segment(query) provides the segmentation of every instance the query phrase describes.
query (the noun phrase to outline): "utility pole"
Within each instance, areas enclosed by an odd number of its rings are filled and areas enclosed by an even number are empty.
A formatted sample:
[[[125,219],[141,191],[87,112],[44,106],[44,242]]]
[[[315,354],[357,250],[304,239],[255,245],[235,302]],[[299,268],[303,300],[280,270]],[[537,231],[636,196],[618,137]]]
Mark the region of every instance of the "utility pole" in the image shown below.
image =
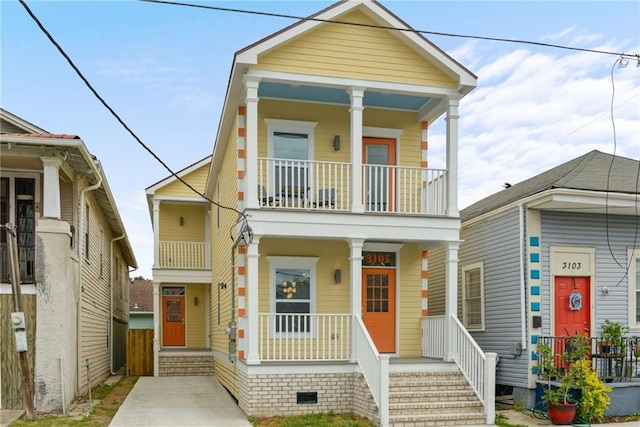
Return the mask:
[[[0,226],[6,230],[8,244],[11,273],[12,292],[14,305],[14,311],[11,315],[11,323],[14,330],[16,350],[19,352],[21,369],[23,378],[23,393],[26,409],[26,418],[30,420],[34,418],[35,414],[33,400],[33,387],[30,373],[27,350],[27,338],[24,313],[22,310],[22,301],[20,285],[20,270],[16,235],[14,226],[8,223]]]

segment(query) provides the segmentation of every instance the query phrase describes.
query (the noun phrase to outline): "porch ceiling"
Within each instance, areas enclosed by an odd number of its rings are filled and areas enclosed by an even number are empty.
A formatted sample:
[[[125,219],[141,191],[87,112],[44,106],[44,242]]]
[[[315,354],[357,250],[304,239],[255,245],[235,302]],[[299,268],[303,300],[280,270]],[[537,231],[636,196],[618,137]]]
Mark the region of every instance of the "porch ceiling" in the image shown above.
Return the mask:
[[[261,83],[258,92],[258,97],[263,98],[282,99],[343,105],[350,106],[350,101],[349,94],[343,88],[334,88],[315,86],[298,85],[266,81]],[[402,94],[396,93],[386,93],[369,89],[364,94],[363,103],[365,107],[369,107],[413,111],[419,111],[422,107],[433,99],[433,97]]]

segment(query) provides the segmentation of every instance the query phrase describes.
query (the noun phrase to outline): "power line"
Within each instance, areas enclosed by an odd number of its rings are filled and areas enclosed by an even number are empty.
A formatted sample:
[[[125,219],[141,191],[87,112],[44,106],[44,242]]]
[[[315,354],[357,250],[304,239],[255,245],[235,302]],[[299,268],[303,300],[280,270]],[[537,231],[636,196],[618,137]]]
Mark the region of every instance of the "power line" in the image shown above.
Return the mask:
[[[640,54],[631,54],[593,49],[582,48],[527,40],[512,39],[484,36],[470,35],[422,30],[418,30],[411,28],[402,28],[380,25],[331,20],[317,18],[313,16],[307,17],[278,13],[214,6],[189,3],[164,0],[137,0],[144,2],[170,5],[228,12],[240,13],[256,15],[292,19],[303,21],[311,21],[364,27],[416,33],[440,36],[480,40],[532,45],[537,46],[584,52],[612,55],[640,61]]]
[[[174,177],[199,196],[216,206],[236,212],[244,218],[243,228],[246,226],[246,215],[233,207],[226,206],[212,200],[202,193],[197,190],[174,172],[157,154],[148,147],[126,123],[113,109],[91,84],[59,44],[30,9],[24,0],[19,0],[26,11],[32,19],[65,59],[79,77],[92,93],[100,102],[116,119],[138,143],[170,173]]]

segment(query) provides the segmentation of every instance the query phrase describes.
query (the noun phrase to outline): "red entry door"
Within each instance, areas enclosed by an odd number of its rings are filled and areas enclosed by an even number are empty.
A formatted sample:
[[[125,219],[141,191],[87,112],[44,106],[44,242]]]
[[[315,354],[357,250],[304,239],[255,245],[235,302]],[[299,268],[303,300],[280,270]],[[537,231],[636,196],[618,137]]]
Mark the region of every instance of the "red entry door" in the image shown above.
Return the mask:
[[[391,353],[395,352],[395,343],[396,339],[395,332],[395,315],[396,311],[395,304],[395,269],[370,268],[363,269],[362,290],[363,321],[379,353]]]
[[[580,334],[586,334],[591,336],[590,319],[591,319],[590,308],[590,277],[573,277],[557,276],[554,281],[555,299],[554,297],[555,308],[554,312],[555,316],[554,333],[555,336],[562,336]]]
[[[185,297],[182,295],[163,295],[162,299],[163,313],[163,346],[185,346]]]

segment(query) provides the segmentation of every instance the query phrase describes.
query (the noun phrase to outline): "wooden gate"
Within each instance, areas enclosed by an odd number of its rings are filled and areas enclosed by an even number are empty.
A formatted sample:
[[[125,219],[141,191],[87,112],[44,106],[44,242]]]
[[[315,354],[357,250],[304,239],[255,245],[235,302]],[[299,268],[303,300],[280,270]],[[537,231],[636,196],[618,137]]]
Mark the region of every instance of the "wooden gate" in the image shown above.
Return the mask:
[[[129,329],[127,339],[127,354],[126,358],[127,374],[131,376],[152,376],[154,371],[153,356],[153,329]]]

